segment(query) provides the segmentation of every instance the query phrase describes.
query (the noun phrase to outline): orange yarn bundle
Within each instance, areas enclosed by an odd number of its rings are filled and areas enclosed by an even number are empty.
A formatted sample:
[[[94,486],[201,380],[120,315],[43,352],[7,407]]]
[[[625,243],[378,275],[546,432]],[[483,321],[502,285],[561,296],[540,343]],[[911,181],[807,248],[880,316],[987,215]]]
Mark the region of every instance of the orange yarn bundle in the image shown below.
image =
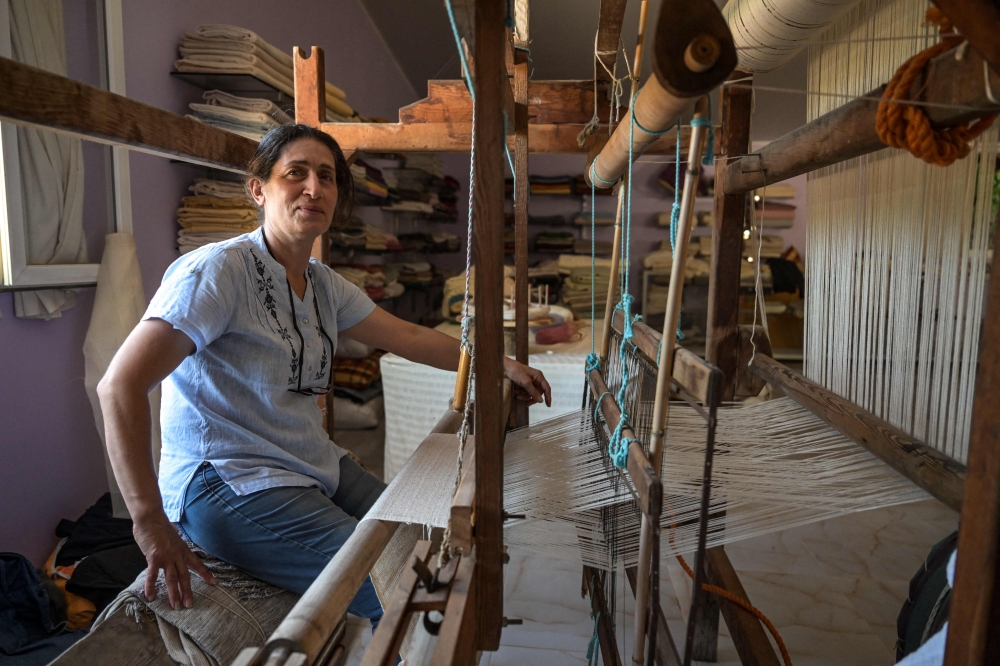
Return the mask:
[[[904,149],[927,162],[940,166],[947,166],[969,154],[971,142],[992,125],[998,114],[983,117],[969,126],[959,126],[942,129],[934,129],[923,110],[915,105],[907,104],[911,87],[924,70],[929,61],[961,44],[965,40],[954,29],[950,22],[935,6],[927,10],[927,22],[938,25],[942,41],[912,57],[899,68],[888,84],[878,108],[876,119],[876,130],[881,141],[890,146]]]

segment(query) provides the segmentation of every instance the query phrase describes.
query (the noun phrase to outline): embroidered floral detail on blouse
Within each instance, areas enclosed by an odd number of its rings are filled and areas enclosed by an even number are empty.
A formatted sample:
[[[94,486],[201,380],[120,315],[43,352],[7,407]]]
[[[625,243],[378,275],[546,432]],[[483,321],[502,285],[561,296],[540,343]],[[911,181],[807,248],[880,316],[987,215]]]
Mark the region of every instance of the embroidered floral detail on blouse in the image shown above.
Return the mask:
[[[252,249],[248,249],[254,261],[254,267],[257,275],[255,279],[258,295],[263,295],[263,304],[275,321],[276,326],[275,330],[281,338],[289,344],[291,355],[290,368],[291,374],[287,382],[289,386],[296,384],[298,377],[299,360],[298,355],[287,327],[281,325],[276,306],[277,302],[272,292],[274,288],[272,277],[264,264]]]

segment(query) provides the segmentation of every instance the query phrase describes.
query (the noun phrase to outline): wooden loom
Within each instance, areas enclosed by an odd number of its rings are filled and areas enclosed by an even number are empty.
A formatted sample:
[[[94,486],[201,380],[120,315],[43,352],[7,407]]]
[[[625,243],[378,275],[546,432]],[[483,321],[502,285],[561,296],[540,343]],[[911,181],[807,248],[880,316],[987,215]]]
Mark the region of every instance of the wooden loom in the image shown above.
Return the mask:
[[[883,148],[874,133],[875,104],[866,96],[797,129],[756,154],[749,155],[751,91],[745,87],[727,87],[723,93],[721,149],[729,164],[717,171],[707,356],[720,370],[720,397],[727,400],[760,379],[769,382],[946,504],[963,512],[946,665],[1000,663],[1000,610],[1000,398],[994,388],[1000,380],[1000,281],[991,282],[981,345],[968,470],[937,451],[761,354],[759,333],[737,325],[740,248],[748,192],[757,187]],[[501,380],[502,110],[513,106],[513,151],[519,192],[526,192],[527,152],[588,152],[596,139],[578,148],[575,138],[588,119],[594,100],[587,82],[528,82],[526,57],[503,32],[504,2],[480,0],[476,3],[477,163],[476,263],[480,281],[476,391],[480,403],[506,407],[477,410],[475,465],[467,471],[454,504],[459,540],[475,558],[461,557],[447,594],[412,594],[405,603],[411,609],[443,604],[445,618],[435,663],[471,663],[477,650],[497,649],[502,626],[502,440],[510,402]],[[256,149],[252,140],[7,59],[0,59],[0,117],[5,121],[62,132],[85,139],[240,172]],[[365,520],[259,653],[247,653],[243,663],[297,663],[325,663],[337,650],[329,643],[348,603],[398,526]],[[982,62],[989,64],[994,90],[1000,86],[1000,57],[995,36],[1000,33],[1000,11],[988,0],[937,0],[937,4],[970,41],[972,49],[962,62],[947,54],[935,60],[915,97],[943,104],[928,111],[934,124],[948,125],[970,116],[945,105],[978,108],[983,116],[998,109],[982,92]],[[470,101],[460,82],[432,84],[428,99],[402,110],[400,124],[320,125],[340,141],[348,155],[365,150],[467,151],[471,140]],[[697,616],[696,658],[712,658],[720,609],[744,664],[778,663],[758,620],[733,604],[702,595]],[[321,51],[314,49],[311,59],[296,51],[296,119],[319,126],[323,101],[315,92],[323,78]],[[722,547],[708,550],[704,572],[709,582],[746,598]],[[602,0],[598,45],[617,45],[625,0]],[[526,199],[516,201],[516,263],[521,268],[527,264]],[[655,511],[656,474],[630,451],[633,479],[646,479],[646,507]],[[673,377],[682,387],[700,365],[680,350],[673,355]],[[527,361],[526,310],[518,307],[517,357]],[[658,342],[655,333],[637,325],[638,346],[648,354]],[[434,432],[455,432],[461,414],[449,409]],[[527,304],[526,270],[517,271],[517,304]],[[751,375],[744,371],[751,334],[759,341]],[[645,151],[670,152],[674,140],[668,133]],[[671,663],[671,653],[657,650],[658,663]],[[513,92],[503,76],[504,70],[513,72]],[[1000,275],[1000,257],[994,255],[993,275]],[[516,413],[515,422],[523,425],[526,414]],[[610,639],[604,626],[602,650]]]

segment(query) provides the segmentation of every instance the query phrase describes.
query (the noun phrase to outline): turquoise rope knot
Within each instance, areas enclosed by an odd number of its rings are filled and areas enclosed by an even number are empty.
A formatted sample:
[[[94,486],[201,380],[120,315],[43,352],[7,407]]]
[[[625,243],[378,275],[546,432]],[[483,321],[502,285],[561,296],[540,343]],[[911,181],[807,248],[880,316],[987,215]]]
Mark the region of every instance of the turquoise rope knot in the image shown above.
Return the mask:
[[[600,361],[599,357],[593,351],[586,357],[586,371],[588,374],[593,370],[601,370]]]
[[[471,328],[474,323],[474,317],[469,315],[462,318],[461,325],[462,334],[461,337],[461,347],[469,347],[469,336]]]

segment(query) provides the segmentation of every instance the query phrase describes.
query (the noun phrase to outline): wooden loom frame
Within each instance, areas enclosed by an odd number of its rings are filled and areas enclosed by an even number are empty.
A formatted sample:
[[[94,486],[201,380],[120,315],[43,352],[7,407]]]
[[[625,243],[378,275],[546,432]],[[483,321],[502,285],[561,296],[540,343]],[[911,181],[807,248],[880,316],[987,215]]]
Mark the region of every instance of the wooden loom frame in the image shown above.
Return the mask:
[[[1000,280],[990,283],[974,404],[968,470],[848,401],[840,399],[759,353],[752,372],[776,385],[839,430],[866,447],[918,485],[963,514],[946,662],[950,666],[1000,663],[1000,634],[989,630],[1000,624],[1000,404],[995,387],[1000,379]],[[758,182],[773,182],[885,147],[871,140],[875,105],[864,99],[846,105],[781,138],[756,155],[749,155],[750,91],[730,86],[724,90],[721,147],[730,164],[717,172],[715,225],[711,271],[708,358],[722,370],[723,398],[732,397],[742,373],[737,370],[749,333],[737,325],[740,243],[748,191]],[[0,120],[49,129],[116,146],[240,172],[256,148],[250,140],[138,102],[5,59],[0,59]],[[482,107],[477,128],[481,217],[477,225],[477,263],[485,279],[481,303],[480,327],[499,329],[499,250],[491,257],[484,246],[500,247],[502,190],[498,180],[502,171],[500,110],[502,93],[503,10],[498,0],[479,0],[476,52],[482,70],[498,74],[478,78]],[[274,635],[268,646],[314,664],[343,615],[325,621],[331,607],[345,607],[395,530],[395,525],[365,520]],[[478,625],[463,632],[476,638],[463,648],[496,648],[503,612],[482,600],[499,599],[502,547],[497,537],[502,519],[496,475],[504,419],[487,417],[477,425],[475,503],[477,548],[483,544],[474,598]],[[1000,12],[989,0],[935,0],[945,14],[969,37],[972,49],[961,63],[946,54],[932,64],[921,99],[978,108],[977,116],[998,110],[980,94],[984,59],[995,90],[998,84]],[[391,136],[395,150],[466,151],[471,136],[462,122],[400,123],[406,127],[323,126],[344,142],[345,151],[386,150]],[[743,663],[777,663],[756,618],[722,601],[721,606]],[[515,114],[515,159],[523,159],[527,151],[583,152],[567,139],[576,128],[536,125]],[[477,378],[477,396],[501,400],[499,339],[485,345]],[[736,592],[740,587],[721,547],[708,551],[709,581]],[[602,0],[600,43],[611,43],[615,25],[620,32],[622,0]],[[700,628],[710,639],[717,611],[706,603]],[[307,88],[297,88],[297,116],[306,121]],[[445,414],[436,431],[455,430],[457,412]],[[932,111],[931,121],[944,125],[955,120],[945,111]],[[668,152],[672,137],[660,139],[658,151]],[[994,255],[993,275],[1000,275],[1000,256]],[[516,141],[518,130],[527,138],[528,147]]]

